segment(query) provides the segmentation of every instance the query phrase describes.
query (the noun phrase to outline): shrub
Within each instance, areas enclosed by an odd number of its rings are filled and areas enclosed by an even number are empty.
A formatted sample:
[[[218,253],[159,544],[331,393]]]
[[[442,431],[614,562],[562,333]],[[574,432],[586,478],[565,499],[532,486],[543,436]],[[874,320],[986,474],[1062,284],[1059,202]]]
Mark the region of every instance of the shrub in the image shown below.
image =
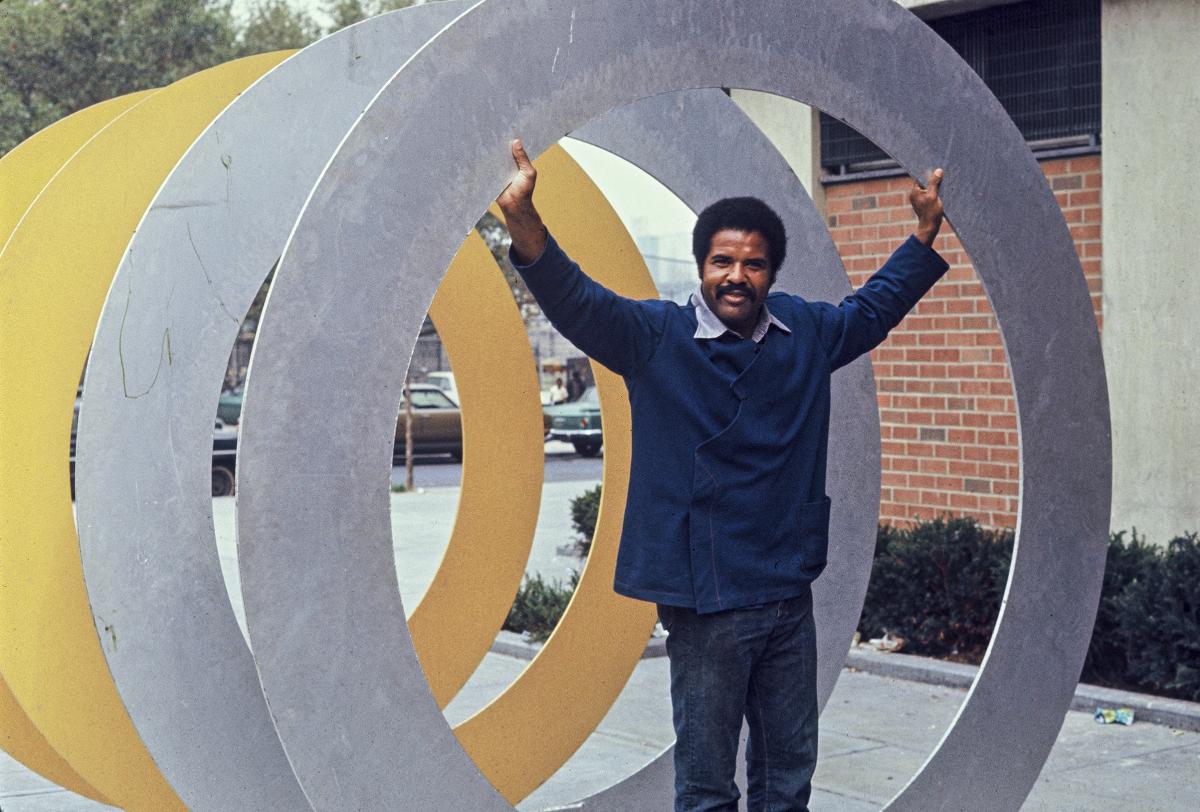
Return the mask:
[[[596,526],[601,494],[601,486],[597,485],[571,500],[570,507],[572,526],[578,535],[576,543],[582,557],[589,553]]]
[[[547,583],[538,572],[531,576],[527,573],[525,577],[503,626],[505,630],[528,634],[530,639],[537,642],[545,641],[549,637],[565,610],[578,583],[578,572],[572,572],[567,585],[558,580]]]
[[[1082,677],[1086,681],[1150,692],[1195,701],[1200,700],[1200,538],[1194,533],[1172,539],[1164,549],[1147,545],[1133,532],[1127,543],[1123,531],[1110,537],[1103,593]]]
[[[859,630],[863,637],[877,637],[888,631],[906,639],[905,652],[979,662],[990,638],[1005,586],[1013,543],[1012,531],[983,530],[972,518],[921,521],[906,529],[880,525],[874,563]],[[1095,625],[1080,680],[1200,702],[1200,536],[1194,533],[1175,538],[1164,548],[1148,544],[1135,532],[1120,531],[1110,536],[1103,585]]]
[[[1121,684],[1127,681],[1127,661],[1124,642],[1113,633],[1120,627],[1123,608],[1122,594],[1128,585],[1142,578],[1158,556],[1155,546],[1145,544],[1134,530],[1129,541],[1125,542],[1125,530],[1110,535],[1102,591],[1093,632],[1083,670],[1083,681],[1109,685]]]
[[[947,656],[977,662],[985,651],[999,609],[1011,557],[1013,537],[1011,532],[984,529],[972,518],[937,519],[918,522],[906,529],[883,525],[879,527],[873,568],[859,629],[864,638],[877,637],[887,631],[906,639],[905,651],[936,656]]]

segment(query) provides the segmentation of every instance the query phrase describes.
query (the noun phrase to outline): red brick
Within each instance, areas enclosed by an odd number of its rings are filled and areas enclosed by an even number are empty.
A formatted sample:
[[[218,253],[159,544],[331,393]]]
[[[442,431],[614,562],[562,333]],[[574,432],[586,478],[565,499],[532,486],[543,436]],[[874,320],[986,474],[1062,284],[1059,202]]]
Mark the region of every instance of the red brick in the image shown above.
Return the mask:
[[[994,447],[989,450],[989,459],[994,462],[1019,463],[1019,451],[1015,446],[1011,447]]]
[[[979,497],[973,495],[953,493],[955,494],[950,494],[950,498],[949,502],[951,507],[969,510],[976,510],[979,506]]]
[[[978,472],[978,467],[976,463],[971,461],[950,461],[948,464],[948,471],[953,474],[957,474],[963,476],[977,476]]]
[[[924,458],[917,461],[917,470],[922,471],[923,474],[944,474],[947,470],[947,463],[942,459],[932,459]],[[914,481],[912,485],[918,485]],[[933,487],[931,485],[923,487]]]

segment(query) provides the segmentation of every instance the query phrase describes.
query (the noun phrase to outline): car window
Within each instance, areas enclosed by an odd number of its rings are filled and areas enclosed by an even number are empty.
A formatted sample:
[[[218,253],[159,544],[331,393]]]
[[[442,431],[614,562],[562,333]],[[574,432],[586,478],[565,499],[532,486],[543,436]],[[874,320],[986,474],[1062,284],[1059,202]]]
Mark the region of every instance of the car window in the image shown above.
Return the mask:
[[[581,403],[599,404],[598,393],[596,387],[593,386],[586,389],[579,399]]]
[[[413,408],[418,409],[449,408],[455,408],[454,404],[439,390],[427,389],[413,389],[411,393]]]

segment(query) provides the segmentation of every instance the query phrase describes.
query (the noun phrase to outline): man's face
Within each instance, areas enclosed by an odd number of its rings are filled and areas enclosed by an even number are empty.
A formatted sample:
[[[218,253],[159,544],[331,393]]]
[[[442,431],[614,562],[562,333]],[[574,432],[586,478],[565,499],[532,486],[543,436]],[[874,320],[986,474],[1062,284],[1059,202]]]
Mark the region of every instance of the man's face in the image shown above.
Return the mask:
[[[713,234],[701,271],[701,293],[710,310],[729,328],[744,338],[748,338],[757,324],[760,312],[771,285],[771,273],[768,243],[761,233],[729,229],[722,229]]]

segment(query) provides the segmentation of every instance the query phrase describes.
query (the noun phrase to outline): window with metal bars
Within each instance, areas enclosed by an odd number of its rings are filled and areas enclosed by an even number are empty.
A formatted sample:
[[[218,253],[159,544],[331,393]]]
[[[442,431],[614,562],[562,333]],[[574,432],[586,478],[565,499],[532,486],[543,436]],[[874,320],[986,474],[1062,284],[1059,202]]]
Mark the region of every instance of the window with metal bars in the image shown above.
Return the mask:
[[[1100,131],[1100,0],[1031,0],[933,20],[928,23],[975,71],[992,90],[1032,146],[1097,145]],[[842,122],[821,113],[821,162],[826,172],[840,174],[895,165],[883,150]]]

